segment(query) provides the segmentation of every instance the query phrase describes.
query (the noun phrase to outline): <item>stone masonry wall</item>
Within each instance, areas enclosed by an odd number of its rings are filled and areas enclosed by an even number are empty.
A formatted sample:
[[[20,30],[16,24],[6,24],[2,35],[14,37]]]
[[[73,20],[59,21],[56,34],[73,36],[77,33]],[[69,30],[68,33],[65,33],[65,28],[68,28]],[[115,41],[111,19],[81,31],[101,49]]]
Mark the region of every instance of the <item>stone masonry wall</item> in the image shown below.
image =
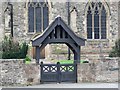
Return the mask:
[[[79,83],[83,82],[81,83],[88,82],[100,82],[104,83],[113,82],[118,82],[118,72],[119,68],[118,63],[118,59],[113,59],[111,60],[107,60],[103,62],[101,60],[101,62],[85,64],[79,64],[78,67],[78,81]]]
[[[0,86],[18,86],[35,85],[40,84],[40,66],[32,63],[33,64],[25,64],[24,65],[23,60],[0,60]],[[90,82],[94,83],[95,82],[100,82],[104,83],[111,82],[118,82],[118,69],[119,71],[118,63],[118,59],[114,59],[110,60],[107,60],[103,62],[89,63],[90,64],[86,63],[82,64],[78,64],[78,72],[77,70],[78,76],[77,74],[78,78],[78,83],[83,83]]]
[[[39,84],[40,82],[40,69],[39,65],[31,64],[27,65],[23,63],[23,60],[0,60],[0,86],[21,86],[26,85],[24,86],[29,85]]]

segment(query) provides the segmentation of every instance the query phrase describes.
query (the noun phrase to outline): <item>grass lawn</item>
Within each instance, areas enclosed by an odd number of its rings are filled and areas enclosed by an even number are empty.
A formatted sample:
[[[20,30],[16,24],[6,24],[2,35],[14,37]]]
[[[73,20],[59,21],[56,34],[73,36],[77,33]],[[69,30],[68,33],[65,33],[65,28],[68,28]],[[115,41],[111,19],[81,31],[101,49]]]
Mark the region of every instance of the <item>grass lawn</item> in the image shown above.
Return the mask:
[[[61,63],[59,64],[73,64],[74,62],[74,60],[61,60],[57,61]],[[67,71],[73,71],[74,69],[74,67],[71,67],[73,68]],[[80,63],[83,63],[84,61],[85,60],[81,60]],[[65,71],[67,68],[68,67],[64,67]]]
[[[60,64],[73,64],[74,62],[74,60],[59,60]],[[80,63],[83,63],[84,61],[85,60],[81,60]]]

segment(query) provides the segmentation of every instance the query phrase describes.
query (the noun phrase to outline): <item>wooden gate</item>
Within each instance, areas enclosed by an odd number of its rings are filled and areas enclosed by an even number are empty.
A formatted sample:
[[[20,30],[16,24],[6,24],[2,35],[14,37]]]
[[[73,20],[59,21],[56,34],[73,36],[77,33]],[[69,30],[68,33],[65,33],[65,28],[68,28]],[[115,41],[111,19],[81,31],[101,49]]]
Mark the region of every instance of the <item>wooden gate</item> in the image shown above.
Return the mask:
[[[56,64],[43,64],[43,62],[41,62],[41,78],[40,82],[42,83],[47,82],[55,82],[59,83],[64,82],[72,82],[76,83],[77,81],[77,64],[60,64],[59,62]]]

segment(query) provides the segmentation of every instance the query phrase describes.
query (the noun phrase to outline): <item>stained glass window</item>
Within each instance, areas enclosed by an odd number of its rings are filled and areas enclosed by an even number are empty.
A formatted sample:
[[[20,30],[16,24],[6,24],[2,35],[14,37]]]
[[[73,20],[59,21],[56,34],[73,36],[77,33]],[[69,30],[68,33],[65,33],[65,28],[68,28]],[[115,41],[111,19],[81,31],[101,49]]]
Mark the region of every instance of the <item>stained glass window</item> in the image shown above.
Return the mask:
[[[99,13],[97,5],[95,8],[94,15],[94,39],[99,39]]]
[[[92,17],[91,8],[89,6],[89,9],[87,13],[87,37],[88,39],[92,39]]]
[[[34,7],[32,7],[32,4],[28,9],[28,14],[29,12],[28,17],[29,29],[28,31],[30,32],[34,32]]]
[[[49,21],[49,15],[48,11],[49,12],[47,3],[45,6],[45,2],[30,2],[32,3],[28,3],[32,5],[29,5],[28,10],[28,26],[29,26],[28,30],[29,28],[28,32],[41,32],[46,28],[47,28]]]
[[[106,12],[104,7],[103,6],[101,13],[101,39],[106,39]]]
[[[45,30],[47,28],[49,20],[48,14],[49,10],[48,12],[48,7],[45,5],[43,9],[43,22],[44,20],[43,25],[43,30]]]
[[[36,17],[36,32],[40,32],[42,28],[40,27],[42,26],[41,23],[42,19],[41,21],[41,7],[36,7],[36,15],[35,13]]]
[[[88,7],[87,16],[87,39],[106,39],[107,38],[106,35],[106,11],[104,5],[100,2],[95,2],[97,3],[92,2],[90,6]],[[92,12],[94,13],[91,13]]]

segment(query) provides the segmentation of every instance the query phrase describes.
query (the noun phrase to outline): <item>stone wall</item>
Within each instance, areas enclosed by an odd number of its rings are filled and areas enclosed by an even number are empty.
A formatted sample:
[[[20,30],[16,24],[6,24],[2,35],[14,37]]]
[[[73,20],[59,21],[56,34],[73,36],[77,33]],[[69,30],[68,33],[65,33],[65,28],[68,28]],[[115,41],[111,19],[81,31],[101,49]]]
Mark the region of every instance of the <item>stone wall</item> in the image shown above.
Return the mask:
[[[84,64],[79,64],[78,67],[78,80],[79,84],[81,81],[82,83],[85,82],[103,82],[101,83],[105,82],[103,83],[114,82],[118,82],[118,72],[119,68],[118,63],[118,57],[117,59],[115,58],[116,59],[106,60],[103,62],[102,60],[100,63],[100,61],[96,63],[92,63],[86,64],[88,63]]]
[[[84,64],[79,64],[78,67],[78,73],[77,71],[78,75],[78,83],[84,82],[82,83],[87,82],[95,82],[95,69],[94,65],[90,64],[86,64],[88,63]]]
[[[31,64],[25,64],[24,65],[23,60],[0,60],[0,86],[18,86],[35,85],[40,84],[40,66],[33,63]],[[103,62],[99,62],[101,61],[94,63],[78,64],[78,76],[77,74],[78,78],[78,83],[84,83],[93,82],[91,83],[99,82],[103,83],[112,82],[118,82],[118,69],[119,71],[118,63],[118,59],[114,59],[110,60],[106,60]]]
[[[31,64],[26,65],[26,64],[23,63],[23,60],[0,60],[0,86],[17,86],[21,85],[19,86],[26,85],[24,86],[29,85],[39,84],[40,82],[40,69],[39,65]]]

